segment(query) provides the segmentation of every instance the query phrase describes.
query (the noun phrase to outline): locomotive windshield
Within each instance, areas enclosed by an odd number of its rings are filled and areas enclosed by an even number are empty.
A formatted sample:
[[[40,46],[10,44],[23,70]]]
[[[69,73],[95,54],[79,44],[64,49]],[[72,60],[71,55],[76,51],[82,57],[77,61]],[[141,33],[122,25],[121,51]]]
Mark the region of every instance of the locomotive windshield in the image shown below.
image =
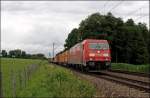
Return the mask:
[[[106,43],[89,43],[89,48],[92,49],[109,49],[109,45]]]

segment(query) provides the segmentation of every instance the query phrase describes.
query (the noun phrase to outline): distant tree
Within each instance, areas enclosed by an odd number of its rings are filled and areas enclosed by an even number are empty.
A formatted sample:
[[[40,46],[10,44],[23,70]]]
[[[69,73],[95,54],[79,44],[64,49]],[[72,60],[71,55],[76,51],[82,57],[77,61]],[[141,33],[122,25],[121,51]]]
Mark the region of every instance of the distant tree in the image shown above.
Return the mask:
[[[10,50],[9,53],[9,57],[13,57],[20,58],[24,55],[25,55],[25,51],[24,50],[22,55],[22,51],[20,49],[16,49],[14,50]]]
[[[2,54],[1,52],[2,56],[3,57],[7,57],[7,51],[6,50],[2,50]]]
[[[9,53],[9,57],[15,57],[15,53],[14,50],[10,50]]]
[[[2,51],[0,51],[0,57],[2,57]]]
[[[64,45],[65,49],[66,47],[67,49],[72,47],[72,46],[78,42],[79,37],[78,33],[79,35],[78,31],[79,30],[75,28],[69,33],[68,37],[69,38],[65,40],[66,44]]]
[[[26,52],[21,50],[22,49],[17,49],[13,50],[10,50],[9,53],[8,57],[19,58],[33,59],[46,59],[45,55],[41,53],[33,54],[26,54]]]
[[[26,57],[26,52],[24,51],[21,52],[21,57],[24,58]]]
[[[36,54],[37,57],[41,59],[45,59],[45,58],[44,54],[40,53]]]
[[[148,33],[148,46],[149,58],[149,65],[150,63],[150,30]]]
[[[26,54],[26,57],[24,58],[30,59],[32,55],[30,54]]]
[[[41,53],[37,53],[39,54],[27,54],[26,57],[32,59],[46,59],[45,55]]]
[[[44,54],[40,53],[36,55],[39,57],[44,57]]]
[[[14,49],[15,56],[16,58],[20,58],[21,56],[21,50],[20,49],[16,49],[15,51]]]

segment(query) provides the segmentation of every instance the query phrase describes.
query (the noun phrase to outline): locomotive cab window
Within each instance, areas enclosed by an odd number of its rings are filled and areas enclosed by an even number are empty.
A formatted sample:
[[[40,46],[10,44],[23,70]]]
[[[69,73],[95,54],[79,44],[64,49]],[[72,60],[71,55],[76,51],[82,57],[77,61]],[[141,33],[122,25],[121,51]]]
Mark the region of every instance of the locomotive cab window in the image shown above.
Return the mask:
[[[81,46],[84,51],[84,45],[81,45]]]
[[[92,49],[109,49],[109,45],[106,43],[89,43],[89,48]]]

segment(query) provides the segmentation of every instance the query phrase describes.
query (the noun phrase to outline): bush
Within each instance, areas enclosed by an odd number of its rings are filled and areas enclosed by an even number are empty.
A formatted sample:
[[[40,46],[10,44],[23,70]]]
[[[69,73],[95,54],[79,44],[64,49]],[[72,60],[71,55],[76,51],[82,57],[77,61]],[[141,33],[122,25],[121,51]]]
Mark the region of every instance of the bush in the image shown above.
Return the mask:
[[[136,72],[140,72],[149,73],[150,69],[149,71],[150,68],[150,65],[149,64],[145,65],[137,65],[122,63],[112,63],[112,69],[116,69],[128,71]]]

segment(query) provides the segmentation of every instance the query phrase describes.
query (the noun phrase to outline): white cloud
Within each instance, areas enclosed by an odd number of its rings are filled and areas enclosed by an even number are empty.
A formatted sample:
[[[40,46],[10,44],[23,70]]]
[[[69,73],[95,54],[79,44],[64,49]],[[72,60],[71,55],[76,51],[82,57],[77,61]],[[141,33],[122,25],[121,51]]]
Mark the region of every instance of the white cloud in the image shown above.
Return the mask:
[[[7,1],[2,1],[1,3],[2,7],[1,12],[1,16],[2,40],[2,49],[6,49],[8,50],[16,48],[20,48],[30,53],[37,53],[41,52],[47,55],[48,55],[48,52],[52,52],[52,43],[55,42],[57,48],[55,52],[58,52],[63,49],[63,44],[64,44],[69,32],[74,28],[78,27],[78,24],[89,15],[95,12],[106,13],[112,8],[120,2],[121,1],[114,1],[116,2],[110,1],[62,1],[32,1],[11,1],[13,2]],[[149,15],[149,6],[148,1],[123,1],[120,5],[115,8],[112,12],[114,16],[121,17],[126,21],[129,17],[130,18],[136,19],[136,23],[140,21],[145,22],[149,25],[149,16],[147,17],[143,17],[140,19],[137,19],[138,18],[138,14],[143,15]],[[138,9],[138,8],[142,7],[142,10],[136,12],[132,14],[128,15],[128,13]]]

